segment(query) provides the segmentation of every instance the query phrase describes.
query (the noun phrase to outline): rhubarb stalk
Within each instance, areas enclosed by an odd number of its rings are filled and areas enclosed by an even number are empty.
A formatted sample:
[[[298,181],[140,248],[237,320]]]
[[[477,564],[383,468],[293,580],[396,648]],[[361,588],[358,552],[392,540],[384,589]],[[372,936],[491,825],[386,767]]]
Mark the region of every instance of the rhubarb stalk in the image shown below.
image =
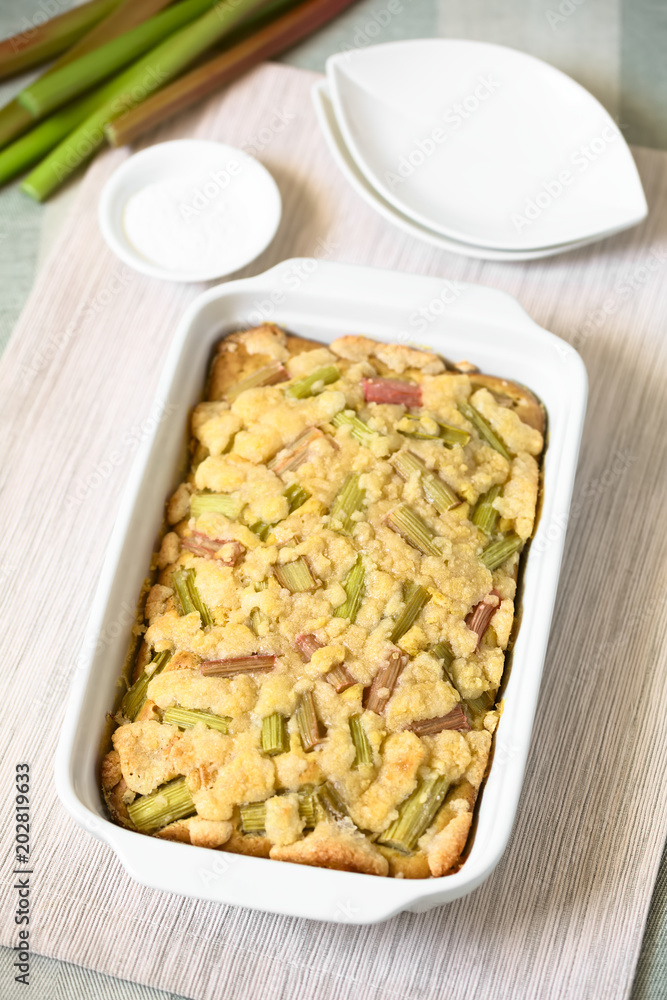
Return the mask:
[[[171,0],[126,0],[120,3],[116,0],[110,13],[104,17],[75,45],[66,51],[42,76],[47,76],[78,58],[127,32],[165,7]],[[30,158],[26,158],[20,170],[26,169],[36,162],[90,115],[104,98],[104,91],[99,91],[66,109],[69,114],[69,127],[65,128],[65,120],[60,120],[62,131],[54,133],[53,126],[50,131],[52,138],[50,145],[46,145],[46,133],[41,133],[30,148],[32,152]],[[34,117],[14,99],[0,111],[0,146],[7,144],[33,127]]]
[[[5,79],[23,72],[64,52],[77,42],[97,23],[119,5],[119,0],[90,0],[90,2],[75,7],[41,24],[36,25],[0,42],[0,79]]]
[[[182,0],[129,31],[72,61],[30,85],[18,94],[17,100],[34,118],[40,118],[80,95],[151,49],[170,35],[198,17],[214,4],[214,0]]]
[[[120,146],[133,141],[139,136],[220,88],[262,61],[270,58],[287,49],[335,17],[351,4],[352,0],[306,0],[250,36],[149,97],[135,108],[125,113],[106,127],[108,141],[114,146]]]
[[[221,2],[195,21],[175,33],[149,52],[113,81],[113,94],[57,147],[23,182],[21,189],[38,201],[42,201],[57,189],[78,167],[91,158],[104,142],[104,127],[125,111],[139,104],[141,99],[161,87],[214,45],[253,12],[265,4],[267,0],[242,0],[237,3]]]

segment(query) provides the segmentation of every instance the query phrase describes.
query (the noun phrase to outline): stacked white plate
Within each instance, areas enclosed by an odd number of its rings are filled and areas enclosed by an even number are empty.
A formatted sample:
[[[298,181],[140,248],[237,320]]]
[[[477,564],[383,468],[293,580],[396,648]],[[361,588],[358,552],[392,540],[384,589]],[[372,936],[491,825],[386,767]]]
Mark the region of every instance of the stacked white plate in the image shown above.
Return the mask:
[[[505,47],[469,41],[432,39],[397,42],[337,54],[327,61],[327,78],[313,86],[313,99],[321,129],[339,168],[361,197],[387,219],[419,239],[466,256],[500,260],[524,260],[558,254],[601,239],[637,224],[647,215],[647,204],[632,155],[613,119],[590,93],[564,74],[538,59]]]

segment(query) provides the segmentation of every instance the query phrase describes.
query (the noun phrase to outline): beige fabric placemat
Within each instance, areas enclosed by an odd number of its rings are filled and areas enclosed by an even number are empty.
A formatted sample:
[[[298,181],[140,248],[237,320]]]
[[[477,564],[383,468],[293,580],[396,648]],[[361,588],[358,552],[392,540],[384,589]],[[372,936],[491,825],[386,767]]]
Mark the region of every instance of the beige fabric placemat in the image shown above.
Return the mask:
[[[406,914],[371,927],[313,923],[205,903],[148,890],[130,881],[111,851],[74,825],[56,799],[51,766],[67,689],[108,537],[170,338],[184,309],[200,289],[148,280],[123,267],[105,248],[97,230],[96,203],[102,183],[128,153],[108,152],[89,169],[68,223],[32,294],[0,369],[3,555],[0,560],[3,601],[0,752],[4,778],[0,944],[15,945],[15,891],[11,887],[13,765],[27,758],[34,774],[32,944],[36,951],[197,998],[411,998],[617,998],[628,994],[667,825],[662,776],[667,766],[664,581],[665,577],[665,318],[667,314],[667,154],[636,151],[652,214],[642,227],[594,247],[548,261],[510,265],[463,260],[412,240],[377,217],[341,179],[318,132],[308,98],[314,75],[268,64],[198,109],[161,130],[158,139],[193,136],[223,140],[253,150],[275,175],[284,197],[284,219],[274,244],[250,270],[253,274],[288,256],[310,254],[487,284],[514,293],[537,321],[579,347],[591,375],[590,403],[559,594],[526,781],[512,841],[494,875],[472,896],[422,915]],[[548,527],[553,536],[567,530],[564,517]]]

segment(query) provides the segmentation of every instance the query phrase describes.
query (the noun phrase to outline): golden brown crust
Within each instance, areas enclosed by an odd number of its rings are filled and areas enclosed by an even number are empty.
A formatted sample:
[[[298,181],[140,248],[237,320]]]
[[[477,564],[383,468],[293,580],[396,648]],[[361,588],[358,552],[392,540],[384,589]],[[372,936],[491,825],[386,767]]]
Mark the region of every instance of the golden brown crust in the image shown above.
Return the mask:
[[[276,360],[285,360],[304,351],[322,347],[321,343],[288,334],[275,324],[265,323],[258,329],[266,335],[267,353],[249,352],[246,331],[231,334],[222,339],[218,346],[216,355],[212,363],[207,398],[212,401],[224,399],[226,391],[231,387],[254,372]]]
[[[104,797],[110,814],[113,821],[125,826],[132,825],[127,810],[127,804],[125,800],[128,797],[132,798],[127,787],[124,777],[112,788],[105,792]]]
[[[191,845],[216,849],[223,846],[230,838],[233,829],[231,822],[204,819],[198,816],[192,816],[189,822],[189,832]]]
[[[188,651],[181,650],[174,654],[167,663],[163,670],[164,673],[181,670],[197,670],[201,661],[199,657]]]
[[[173,599],[173,590],[170,588],[158,583],[151,588],[146,599],[145,612],[145,617],[149,623],[153,619],[166,613],[170,608],[175,607],[175,603]]]
[[[437,374],[445,370],[444,364],[437,354],[401,344],[386,343],[355,335],[349,335],[338,338],[331,343],[330,350],[341,358],[355,362],[371,358],[385,369],[395,373],[403,373],[410,370],[416,370],[428,374]]]
[[[143,672],[144,668],[150,661],[152,657],[150,648],[146,642],[142,639],[137,656],[131,679],[133,684]]]
[[[160,716],[157,707],[154,702],[147,698],[137,715],[135,721],[138,722],[151,720],[159,722],[160,720]]]
[[[467,811],[454,816],[441,832],[435,836],[428,846],[426,851],[430,872],[435,878],[446,874],[456,863],[465,848],[472,822],[472,812]]]
[[[243,834],[237,830],[233,830],[228,841],[224,844],[222,849],[226,851],[255,857],[270,858],[271,843],[268,838],[260,834],[251,834],[247,835]]]
[[[167,506],[167,521],[169,525],[175,525],[185,518],[189,516],[190,498],[193,488],[187,483],[181,483],[169,500]]]
[[[319,824],[312,833],[290,845],[281,847],[275,846],[271,848],[270,855],[272,859],[319,867],[383,876],[388,874],[389,868],[387,859],[365,838],[361,834],[338,830],[331,824],[324,822]]]
[[[151,680],[149,696],[133,723],[114,733],[115,748],[102,765],[102,785],[112,818],[131,827],[126,804],[184,774],[198,814],[169,825],[154,836],[235,853],[375,875],[417,879],[446,874],[459,861],[469,835],[476,798],[488,764],[491,736],[486,730],[442,734],[424,742],[403,724],[448,713],[452,698],[471,699],[499,685],[506,642],[502,628],[490,628],[479,649],[471,643],[465,614],[491,586],[489,573],[476,562],[477,535],[468,523],[471,558],[451,599],[459,602],[450,638],[458,644],[454,670],[459,693],[436,671],[427,649],[443,637],[450,580],[429,567],[433,597],[428,613],[400,640],[409,664],[386,713],[364,713],[374,761],[363,774],[350,769],[355,756],[348,727],[349,712],[363,713],[362,690],[373,677],[363,662],[375,663],[384,650],[362,635],[379,616],[395,616],[401,600],[394,584],[420,574],[413,551],[394,535],[382,539],[386,562],[365,595],[368,599],[347,645],[320,593],[314,601],[319,613],[308,630],[320,630],[326,644],[302,667],[288,629],[278,655],[285,658],[271,681],[201,677],[201,659],[257,652],[257,637],[274,635],[275,627],[258,632],[247,616],[255,601],[270,622],[283,622],[292,611],[276,586],[244,593],[245,605],[237,607],[239,590],[248,587],[232,568],[197,553],[195,538],[232,539],[245,550],[241,562],[252,570],[251,580],[262,581],[273,564],[269,546],[303,547],[321,579],[332,586],[331,608],[340,605],[341,575],[368,539],[388,531],[371,504],[396,498],[396,485],[386,475],[370,487],[365,531],[334,539],[322,518],[331,507],[330,480],[345,474],[358,446],[349,435],[333,432],[328,422],[344,407],[363,407],[365,376],[413,381],[422,386],[424,410],[460,424],[460,400],[468,397],[513,453],[535,466],[546,416],[537,398],[521,385],[468,369],[465,375],[453,375],[437,355],[404,345],[384,344],[357,336],[341,337],[328,346],[291,335],[271,323],[223,338],[211,367],[208,398],[192,415],[191,471],[167,503],[169,530],[154,558],[155,582],[145,586],[144,619],[149,632],[140,647],[134,679],[158,650],[174,650],[162,673]],[[521,505],[508,506],[519,472],[473,435],[467,466],[430,441],[407,444],[449,474],[466,500],[447,529],[459,532],[472,504],[493,484],[504,484],[500,531],[520,530]],[[291,728],[292,752],[267,759],[260,745],[258,724],[272,708],[293,722],[295,679],[314,683],[318,710],[327,713],[328,738],[317,753],[304,755],[297,732]],[[452,783],[445,803],[411,855],[376,844],[414,787],[435,770]],[[317,494],[288,517],[284,484],[268,466],[298,438],[300,406],[312,408],[305,421],[340,456],[325,465],[316,447],[296,481]],[[229,403],[224,396],[230,387],[271,362],[283,364],[292,381],[335,362],[340,380],[298,407],[279,384],[254,390]],[[351,818],[321,821],[305,834],[297,790],[326,780],[339,792]],[[215,625],[202,630],[196,614],[180,615],[173,591],[173,570],[193,563]],[[198,725],[184,732],[163,722],[162,712],[173,705],[230,718],[232,727],[227,735]],[[401,447],[392,402],[360,414],[380,428],[380,437],[367,447],[378,459]],[[202,515],[191,519],[191,496],[194,490],[240,494],[242,516]],[[357,684],[336,699],[324,681],[333,649],[354,660]],[[239,805],[265,801],[267,834],[244,835],[239,828]],[[269,803],[284,807],[291,794],[297,830],[270,829]],[[255,517],[274,526],[265,549],[256,538],[250,515],[259,494],[263,507]],[[514,562],[493,576],[508,609],[512,604]],[[401,740],[415,743],[391,771],[392,747]],[[425,498],[411,484],[402,495],[419,509]],[[309,610],[304,603],[295,621],[300,629]],[[324,536],[320,549],[308,541]]]
[[[113,750],[106,754],[102,761],[101,768],[101,783],[104,791],[111,791],[118,783],[122,777],[122,773],[120,763],[120,757],[117,751]]]
[[[530,390],[518,383],[493,376],[479,373],[469,375],[471,384],[476,388],[486,388],[502,402],[514,409],[522,421],[543,434],[545,426],[545,413],[544,408],[538,399]]]
[[[411,879],[421,879],[428,878],[431,874],[426,856],[422,851],[417,851],[411,855],[404,855],[393,849],[378,845],[378,848],[389,863],[389,875],[400,878]]]
[[[160,839],[183,843],[191,843],[190,834],[190,818],[183,820],[179,820],[156,832],[154,835]]]

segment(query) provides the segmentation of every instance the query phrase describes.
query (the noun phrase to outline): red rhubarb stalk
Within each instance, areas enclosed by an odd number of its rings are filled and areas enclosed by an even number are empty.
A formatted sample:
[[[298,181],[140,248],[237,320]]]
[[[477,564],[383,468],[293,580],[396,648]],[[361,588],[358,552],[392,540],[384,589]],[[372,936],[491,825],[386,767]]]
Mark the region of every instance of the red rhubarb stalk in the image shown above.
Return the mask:
[[[398,404],[408,407],[418,407],[422,405],[422,389],[418,384],[396,379],[384,378],[363,378],[362,382],[366,402]]]
[[[256,672],[268,672],[275,666],[276,654],[253,654],[246,656],[239,656],[201,662],[200,671],[205,676],[233,676],[238,674]]]
[[[407,728],[419,736],[433,735],[445,730],[469,731],[471,727],[468,719],[461,705],[456,705],[447,715],[424,720],[420,720],[413,723]]]
[[[478,649],[492,617],[500,605],[501,601],[499,593],[494,589],[482,599],[466,618],[466,624],[471,631],[476,632],[478,636],[477,649]]]
[[[366,689],[365,708],[378,714],[382,713],[393,691],[398,678],[408,661],[408,656],[399,649],[395,649],[390,652],[385,663],[381,666],[370,687]]]

